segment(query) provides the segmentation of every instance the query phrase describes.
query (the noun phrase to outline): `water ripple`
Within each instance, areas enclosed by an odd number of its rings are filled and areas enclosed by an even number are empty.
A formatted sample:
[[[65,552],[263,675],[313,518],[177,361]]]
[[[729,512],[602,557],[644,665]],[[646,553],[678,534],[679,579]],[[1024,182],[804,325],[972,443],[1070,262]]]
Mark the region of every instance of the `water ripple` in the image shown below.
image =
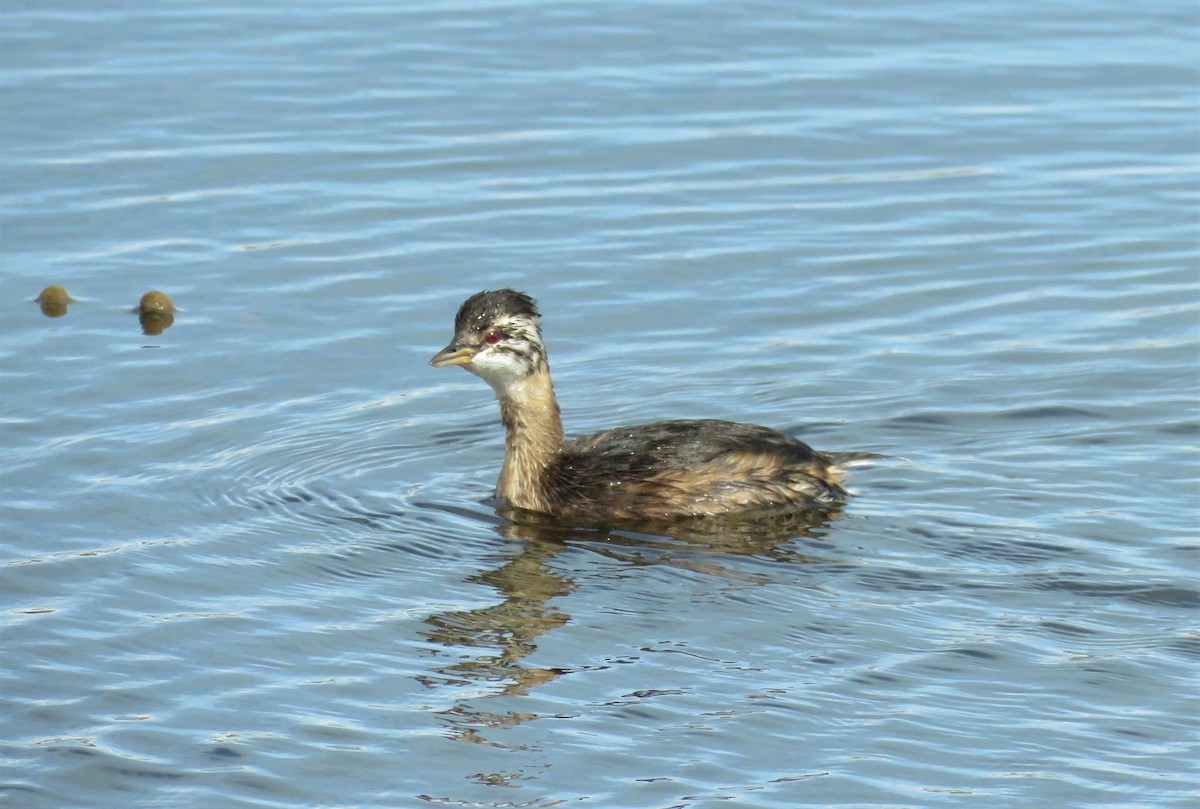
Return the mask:
[[[43,4],[6,12],[3,230],[8,269],[1,298],[0,612],[8,769],[0,793],[23,806],[244,805],[698,806],[734,800],[765,807],[1134,802],[1166,807],[1194,804],[1195,530],[1196,207],[1194,9],[1170,2],[1141,11],[1069,0],[1032,14],[1017,4],[792,7],[693,3],[555,4],[519,1],[483,4],[193,5],[72,9]],[[856,496],[842,513],[792,524],[613,530],[508,522],[489,502],[504,443],[490,391],[475,378],[426,366],[466,294],[510,284],[538,296],[569,432],[668,417],[733,418],[774,425],[824,448],[886,455],[851,476]],[[129,310],[146,289],[166,290],[181,308],[170,329],[148,336]],[[62,317],[46,317],[32,299],[53,282],[76,298]]]

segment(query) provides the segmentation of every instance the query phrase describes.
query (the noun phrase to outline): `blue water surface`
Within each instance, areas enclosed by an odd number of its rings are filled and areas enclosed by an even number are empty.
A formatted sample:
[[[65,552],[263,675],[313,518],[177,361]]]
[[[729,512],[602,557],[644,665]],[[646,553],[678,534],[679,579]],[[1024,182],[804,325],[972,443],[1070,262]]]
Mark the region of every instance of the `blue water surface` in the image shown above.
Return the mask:
[[[18,807],[799,807],[1190,807],[1200,801],[1197,399],[1200,362],[1200,65],[1195,4],[1089,2],[732,3],[630,2],[83,3],[9,3],[0,32],[0,503],[0,805]],[[538,298],[568,433],[663,418],[722,418],[768,424],[824,448],[886,455],[850,477],[856,495],[842,513],[777,529],[699,526],[666,532],[514,525],[489,502],[504,444],[491,391],[461,370],[427,367],[468,293],[508,285]],[[170,293],[179,311],[157,334],[129,310],[151,288]],[[63,315],[33,302],[53,282],[76,298]]]

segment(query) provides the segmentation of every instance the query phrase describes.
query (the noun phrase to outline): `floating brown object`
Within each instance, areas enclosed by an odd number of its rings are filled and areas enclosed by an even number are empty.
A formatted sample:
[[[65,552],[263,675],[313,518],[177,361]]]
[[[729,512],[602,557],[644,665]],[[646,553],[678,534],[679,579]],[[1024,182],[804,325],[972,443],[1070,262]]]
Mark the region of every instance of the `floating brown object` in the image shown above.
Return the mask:
[[[151,336],[159,335],[172,326],[174,321],[174,315],[169,312],[141,312],[139,315],[139,321],[142,328],[143,334]]]
[[[43,303],[56,303],[65,304],[74,301],[63,286],[52,284],[44,289],[37,297],[37,301]]]
[[[175,310],[174,304],[166,294],[157,290],[153,290],[146,293],[141,297],[136,311],[141,314],[174,314]]]
[[[163,292],[153,289],[142,296],[136,309],[139,316],[139,321],[145,335],[156,336],[172,326],[174,321],[175,307],[170,298]]]
[[[42,312],[45,316],[55,318],[64,316],[67,312],[68,304],[74,301],[62,285],[53,284],[42,290],[35,300],[39,303]]]

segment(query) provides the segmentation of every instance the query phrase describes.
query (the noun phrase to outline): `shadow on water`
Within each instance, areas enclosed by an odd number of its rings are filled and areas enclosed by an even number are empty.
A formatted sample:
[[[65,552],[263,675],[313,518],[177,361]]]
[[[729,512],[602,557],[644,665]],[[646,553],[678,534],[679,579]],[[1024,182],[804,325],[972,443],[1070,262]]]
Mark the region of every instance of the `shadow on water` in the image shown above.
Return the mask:
[[[504,600],[486,608],[440,612],[426,617],[423,638],[452,650],[457,660],[417,679],[428,688],[486,686],[492,690],[481,699],[520,697],[570,671],[566,669],[529,666],[524,661],[537,650],[537,639],[573,620],[553,599],[571,594],[578,586],[572,577],[554,568],[555,557],[583,544],[589,550],[628,567],[660,565],[761,585],[768,582],[767,577],[754,577],[721,564],[721,556],[757,556],[795,565],[829,561],[805,555],[794,549],[796,539],[821,539],[830,523],[839,518],[840,512],[830,511],[775,515],[768,519],[657,524],[588,529],[525,512],[505,511],[500,514],[511,522],[492,526],[499,535],[513,543],[513,552],[502,565],[473,574],[466,581],[493,587]],[[486,738],[488,728],[508,728],[538,717],[536,713],[508,710],[491,711],[478,708],[478,691],[441,713],[450,726],[450,738],[501,747],[509,746]],[[470,657],[461,658],[466,649],[474,650]]]

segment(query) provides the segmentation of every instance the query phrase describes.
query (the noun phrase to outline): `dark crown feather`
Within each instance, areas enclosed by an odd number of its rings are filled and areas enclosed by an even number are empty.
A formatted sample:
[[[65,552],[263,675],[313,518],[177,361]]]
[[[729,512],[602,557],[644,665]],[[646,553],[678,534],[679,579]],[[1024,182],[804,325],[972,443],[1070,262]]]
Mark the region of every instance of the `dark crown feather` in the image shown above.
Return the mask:
[[[474,294],[463,303],[455,318],[455,332],[460,333],[466,330],[478,330],[484,328],[503,316],[523,316],[536,320],[541,317],[535,302],[529,295],[510,289],[487,290]]]

